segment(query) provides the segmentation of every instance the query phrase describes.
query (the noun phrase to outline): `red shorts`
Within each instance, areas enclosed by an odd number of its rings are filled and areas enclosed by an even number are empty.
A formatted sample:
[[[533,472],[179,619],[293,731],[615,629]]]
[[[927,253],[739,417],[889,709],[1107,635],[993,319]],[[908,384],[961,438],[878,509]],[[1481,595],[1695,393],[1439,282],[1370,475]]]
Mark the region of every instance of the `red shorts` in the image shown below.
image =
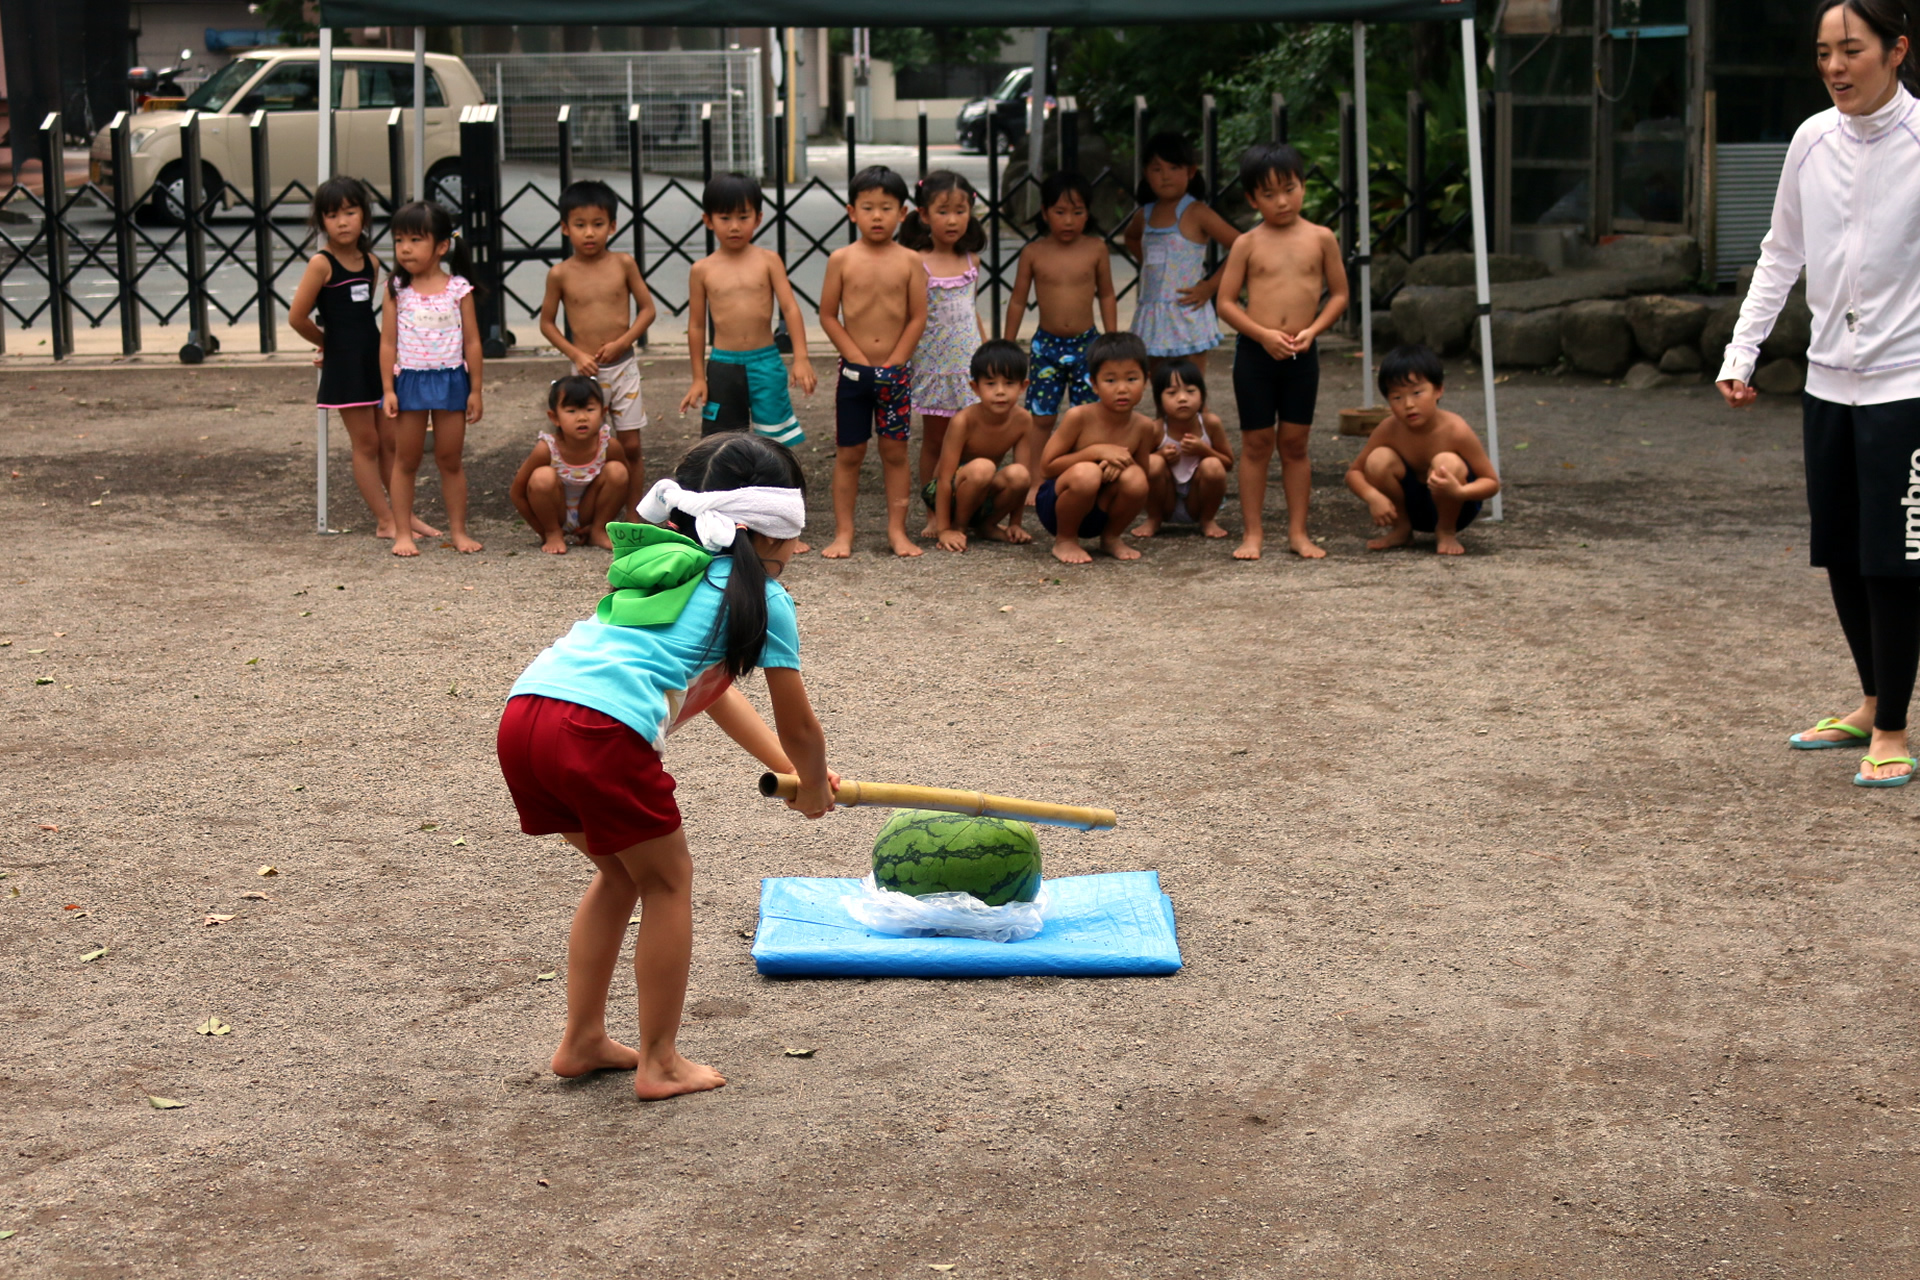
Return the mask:
[[[591,856],[610,856],[641,842],[669,835],[683,823],[674,796],[675,783],[651,745],[630,727],[595,709],[544,696],[522,695],[510,699],[500,721],[497,748],[502,770],[520,817],[523,832],[532,835],[584,832]]]

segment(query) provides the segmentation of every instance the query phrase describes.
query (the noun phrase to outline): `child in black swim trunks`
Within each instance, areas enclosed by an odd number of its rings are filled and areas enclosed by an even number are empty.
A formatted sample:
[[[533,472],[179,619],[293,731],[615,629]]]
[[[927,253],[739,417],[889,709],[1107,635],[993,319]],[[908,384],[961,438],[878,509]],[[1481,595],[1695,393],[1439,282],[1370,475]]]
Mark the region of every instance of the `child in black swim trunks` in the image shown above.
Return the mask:
[[[1439,555],[1465,554],[1458,534],[1477,518],[1483,502],[1498,492],[1501,485],[1492,463],[1472,428],[1459,415],[1438,407],[1444,388],[1444,366],[1438,356],[1424,344],[1398,347],[1383,360],[1377,382],[1392,414],[1376,428],[1346,474],[1348,488],[1368,505],[1374,522],[1388,531],[1366,544],[1371,551],[1410,544],[1415,532],[1434,532]]]

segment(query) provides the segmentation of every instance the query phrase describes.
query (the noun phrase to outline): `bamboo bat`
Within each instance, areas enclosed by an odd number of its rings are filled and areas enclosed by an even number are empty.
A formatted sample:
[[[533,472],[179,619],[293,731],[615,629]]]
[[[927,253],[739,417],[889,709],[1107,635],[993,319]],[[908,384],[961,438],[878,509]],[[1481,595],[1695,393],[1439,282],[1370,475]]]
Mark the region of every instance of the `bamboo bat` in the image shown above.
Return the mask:
[[[833,798],[840,807],[867,806],[931,810],[966,815],[1004,818],[1084,830],[1114,829],[1117,819],[1111,810],[1047,803],[952,789],[843,780]],[[761,775],[758,788],[763,796],[791,800],[798,794],[799,781],[796,775],[768,773]]]

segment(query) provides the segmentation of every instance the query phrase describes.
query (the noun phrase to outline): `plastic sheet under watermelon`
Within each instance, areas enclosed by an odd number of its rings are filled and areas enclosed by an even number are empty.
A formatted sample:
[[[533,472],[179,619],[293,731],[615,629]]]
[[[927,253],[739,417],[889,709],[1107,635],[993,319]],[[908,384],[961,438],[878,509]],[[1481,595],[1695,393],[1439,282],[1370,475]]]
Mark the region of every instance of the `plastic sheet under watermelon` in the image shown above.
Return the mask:
[[[862,883],[853,879],[781,878],[763,880],[760,919],[752,950],[759,972],[769,976],[957,978],[1032,975],[1099,977],[1168,974],[1182,968],[1171,901],[1160,889],[1157,873],[1147,870],[1049,879],[1045,925],[1035,937],[1004,943],[945,937],[904,938],[871,931],[849,915],[842,901]]]

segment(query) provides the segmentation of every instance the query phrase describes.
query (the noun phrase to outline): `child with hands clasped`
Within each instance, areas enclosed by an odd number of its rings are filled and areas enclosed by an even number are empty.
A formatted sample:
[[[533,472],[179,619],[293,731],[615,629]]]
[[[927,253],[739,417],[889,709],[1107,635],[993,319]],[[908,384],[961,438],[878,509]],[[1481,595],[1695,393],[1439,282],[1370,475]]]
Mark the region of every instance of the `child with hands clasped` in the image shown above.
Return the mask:
[[[1307,536],[1307,514],[1312,485],[1308,446],[1320,378],[1316,340],[1347,310],[1349,292],[1338,240],[1330,229],[1302,219],[1303,162],[1297,150],[1283,144],[1256,144],[1243,154],[1240,169],[1241,184],[1262,223],[1235,241],[1222,275],[1218,299],[1219,315],[1238,332],[1232,377],[1243,443],[1239,487],[1245,533],[1233,557],[1249,561],[1261,557],[1264,538],[1263,511],[1268,469],[1278,437],[1290,548],[1303,558],[1318,559],[1327,554]]]
[[[542,536],[542,550],[548,554],[567,555],[569,538],[611,550],[607,522],[625,513],[629,472],[607,420],[604,387],[591,377],[575,374],[550,384],[547,415],[553,430],[540,432],[537,442],[511,483],[509,498],[531,528]]]
[[[1458,415],[1438,406],[1444,390],[1444,364],[1429,347],[1411,344],[1392,351],[1381,364],[1377,382],[1392,414],[1375,429],[1346,474],[1347,487],[1368,505],[1374,524],[1388,531],[1366,544],[1373,551],[1410,544],[1414,532],[1434,533],[1439,555],[1465,554],[1457,534],[1476,519],[1484,502],[1500,490],[1500,480],[1475,431]]]
[[[1145,341],[1154,373],[1168,359],[1189,358],[1204,376],[1209,352],[1220,343],[1220,335],[1213,300],[1219,285],[1219,272],[1209,276],[1204,266],[1209,239],[1230,249],[1240,233],[1205,202],[1207,187],[1192,145],[1178,133],[1161,133],[1148,140],[1144,153],[1146,164],[1136,197],[1142,208],[1129,220],[1124,233],[1125,244],[1140,267],[1138,302],[1131,328]]]
[[[572,1078],[600,1070],[636,1070],[635,1095],[646,1101],[724,1085],[720,1072],[682,1057],[676,1044],[692,950],[692,861],[674,788],[660,758],[669,735],[703,712],[767,769],[799,775],[799,793],[788,805],[813,819],[828,812],[838,780],[827,768],[825,738],[801,680],[794,604],[779,583],[805,519],[803,473],[788,449],[745,433],[724,433],[703,439],[643,498],[639,514],[653,524],[614,524],[611,586],[592,619],[581,621],[534,660],[513,687],[497,733],[500,765],[527,835],[560,834],[592,861],[595,873],[574,915],[568,949],[566,1026],[551,1063],[555,1075]],[[605,1001],[635,905],[641,917],[634,953],[639,1041],[630,1047],[608,1035]],[[734,683],[763,668],[776,726],[770,729]]]
[[[1192,360],[1184,358],[1165,362],[1152,374],[1151,383],[1160,414],[1161,441],[1148,466],[1149,491],[1145,520],[1131,532],[1135,538],[1153,538],[1163,523],[1197,523],[1206,538],[1224,538],[1228,533],[1215,519],[1224,497],[1228,472],[1234,463],[1220,418],[1205,408],[1207,391],[1201,368]]]
[[[1108,246],[1098,235],[1089,236],[1092,188],[1085,178],[1075,172],[1055,172],[1042,182],[1037,227],[1045,234],[1022,249],[1006,317],[1005,335],[1017,339],[1031,293],[1037,299],[1038,323],[1030,343],[1030,370],[1026,406],[1034,419],[1033,450],[1038,456],[1063,407],[1086,405],[1096,400],[1085,355],[1098,333],[1117,331],[1117,305]],[[1093,327],[1096,304],[1099,312],[1100,329]]]
[[[1148,467],[1162,436],[1158,426],[1135,408],[1146,399],[1148,359],[1144,344],[1135,334],[1123,331],[1099,335],[1087,348],[1086,361],[1097,401],[1068,410],[1047,442],[1040,466],[1046,478],[1040,485],[1034,508],[1043,526],[1056,537],[1051,553],[1064,564],[1083,564],[1093,559],[1080,544],[1081,537],[1098,537],[1103,552],[1121,561],[1138,560],[1142,553],[1121,543],[1121,536],[1145,504],[1149,490]]]
[[[540,316],[540,332],[572,365],[572,372],[594,379],[604,388],[607,417],[628,463],[624,510],[630,512],[646,487],[640,435],[647,423],[635,346],[656,317],[656,307],[636,261],[630,254],[610,252],[609,245],[617,218],[618,198],[603,181],[580,181],[567,186],[558,202],[562,233],[572,252],[549,270]],[[567,330],[558,323],[559,309],[565,307]]]
[[[452,543],[462,553],[480,552],[484,546],[467,534],[467,486],[462,457],[465,427],[482,419],[482,347],[470,282],[461,273],[470,269],[467,250],[456,240],[450,213],[437,202],[414,201],[396,210],[390,225],[396,262],[384,299],[380,355],[386,413],[397,420],[395,465],[389,485],[397,528],[392,554],[405,557],[418,556],[412,525],[415,483],[429,427],[434,431],[434,457],[439,470]]]
[[[314,363],[321,368],[317,399],[318,407],[338,411],[350,438],[354,481],[375,520],[375,537],[393,539],[395,528],[387,489],[395,453],[395,426],[384,411],[380,359],[380,327],[373,301],[380,268],[366,232],[371,198],[358,179],[336,176],[321,184],[314,197],[310,224],[325,237],[326,246],[311,257],[289,307],[290,327],[317,347]],[[423,536],[438,536],[440,531],[414,517],[411,532]]]
[[[926,326],[928,311],[927,272],[920,255],[894,241],[905,214],[907,191],[903,178],[890,169],[878,165],[859,172],[850,183],[848,214],[858,231],[858,240],[829,256],[820,301],[820,323],[841,356],[836,399],[836,456],[832,487],[836,535],[822,553],[827,559],[851,556],[859,475],[869,439],[878,433],[887,508],[889,546],[898,557],[920,556],[923,550],[909,538],[905,526],[911,476],[908,465],[913,369],[910,361]]]
[[[936,170],[921,178],[914,190],[914,210],[908,213],[898,236],[900,244],[919,253],[927,274],[928,318],[913,358],[912,410],[922,416],[923,432],[917,479],[922,488],[931,482],[951,419],[976,399],[971,387],[969,359],[987,335],[976,306],[976,284],[979,273],[978,251],[985,245],[985,230],[972,214],[977,194],[966,178],[950,170]],[[934,535],[934,527],[929,523],[922,536]]]
[[[1032,540],[1021,524],[1033,466],[1030,438],[1031,418],[1019,402],[1027,384],[1028,359],[1016,342],[995,338],[982,344],[970,360],[971,385],[977,401],[956,414],[946,431],[933,480],[922,486],[922,497],[932,514],[932,528],[942,550],[965,552],[970,535],[1008,543],[1026,543]]]

